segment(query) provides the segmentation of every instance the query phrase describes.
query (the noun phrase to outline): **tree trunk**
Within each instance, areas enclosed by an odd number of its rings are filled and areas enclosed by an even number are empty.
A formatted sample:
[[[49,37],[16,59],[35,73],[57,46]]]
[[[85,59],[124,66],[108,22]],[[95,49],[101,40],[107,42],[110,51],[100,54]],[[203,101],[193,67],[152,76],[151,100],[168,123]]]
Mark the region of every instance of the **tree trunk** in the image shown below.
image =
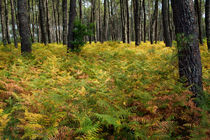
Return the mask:
[[[168,7],[169,9],[168,4],[168,0],[162,0],[162,13],[163,25],[163,29],[164,33],[163,31],[164,39],[165,43],[167,47],[171,47],[172,45],[172,43],[170,35],[169,24],[169,20],[167,19],[169,19],[168,15],[169,17],[168,12]]]
[[[21,40],[21,52],[22,54],[27,53],[31,53],[32,49],[31,48],[32,44],[30,36],[30,31],[28,27],[29,27],[28,15],[27,11],[28,13],[26,6],[27,8],[27,0],[18,0],[18,13],[19,25],[19,29]]]
[[[210,51],[210,1],[208,0],[206,0],[205,9],[205,16],[206,30],[207,42],[208,48]]]
[[[134,17],[135,31],[135,42],[136,46],[139,46],[140,44],[140,39],[141,41],[140,36],[140,1],[138,0],[133,0],[134,13]]]
[[[202,17],[201,8],[199,2],[199,0],[196,0],[194,1],[195,5],[194,4],[197,19],[198,23],[199,31],[199,38],[200,44],[203,44],[202,31],[202,20],[201,15]],[[200,4],[201,2],[201,0],[200,0]]]
[[[107,36],[108,32],[107,34],[108,30],[108,26],[107,15],[107,0],[104,0],[104,26],[103,24],[104,28],[104,32],[103,30],[104,34],[104,36],[103,41],[107,41]]]
[[[129,1],[127,0],[126,2],[126,6],[127,20],[127,43],[130,43],[130,20],[129,7]]]
[[[15,25],[15,18],[14,5],[13,0],[10,0],[11,11],[12,25],[13,34],[14,42],[15,47],[17,48],[18,44],[17,43],[17,39]]]
[[[74,42],[74,35],[73,31],[74,27],[74,23],[76,16],[76,0],[70,0],[70,5],[69,20],[69,24],[68,28],[69,26],[68,35],[68,52],[70,51],[74,51],[75,49],[75,47],[72,43],[73,40]]]
[[[80,22],[82,23],[82,15],[83,17],[82,12],[82,0],[79,0],[79,10],[80,16],[79,14],[80,18]]]
[[[43,0],[39,0],[39,16],[41,31],[41,41],[42,43],[47,44],[47,38],[46,29],[45,18],[44,5],[44,1]]]
[[[2,37],[2,41],[5,46],[7,44],[6,33],[5,17],[4,5],[4,1],[2,0],[0,2],[0,10],[1,24]]]
[[[150,27],[150,41],[152,45],[153,43],[153,31],[154,25],[156,21],[156,17],[158,16],[158,0],[156,0],[155,3],[155,8],[151,22]]]
[[[67,45],[67,18],[68,14],[67,16],[68,11],[67,4],[67,0],[63,0],[62,2],[63,12],[63,44],[66,45]]]
[[[194,9],[193,0],[172,0],[172,5],[174,17],[175,30],[177,43],[178,50],[179,68],[179,74],[181,79],[189,88],[194,94],[193,98],[194,97],[200,98],[203,96],[202,93],[203,88],[202,83],[202,69],[200,53],[199,46],[198,35],[197,22],[195,17],[195,13]]]
[[[9,23],[9,19],[8,15],[9,17],[8,12],[8,2],[9,1],[5,0],[4,1],[5,6],[4,4],[5,8],[5,15],[6,29],[6,35],[7,43],[10,44],[11,44],[10,36]]]
[[[53,14],[55,26],[55,32],[56,42],[59,43],[58,34],[58,27],[56,14],[55,7],[55,0],[51,1],[54,3],[52,3],[53,5],[52,9],[53,7]]]
[[[58,25],[58,39],[60,43],[61,41],[61,31],[60,26],[61,28],[60,23],[60,11],[59,6],[60,8],[59,4],[60,6],[60,0],[57,0],[57,5],[56,12],[57,10],[58,23],[57,21]]]
[[[147,21],[146,17],[146,13],[145,0],[143,0],[143,7],[144,21],[144,38],[143,39],[145,43],[146,41],[146,19]]]
[[[50,27],[49,14],[48,1],[49,0],[46,0],[46,26],[47,24],[46,29],[47,31],[48,43],[51,43],[52,42],[51,39]]]

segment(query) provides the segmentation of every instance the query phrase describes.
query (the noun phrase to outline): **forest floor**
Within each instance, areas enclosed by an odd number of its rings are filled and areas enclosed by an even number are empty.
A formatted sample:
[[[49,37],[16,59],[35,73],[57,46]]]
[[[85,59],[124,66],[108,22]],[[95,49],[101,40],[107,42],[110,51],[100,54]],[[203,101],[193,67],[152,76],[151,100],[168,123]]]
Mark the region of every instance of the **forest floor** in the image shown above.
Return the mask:
[[[72,53],[66,54],[66,46],[55,44],[50,44],[46,46],[42,44],[33,44],[33,55],[23,57],[20,54],[20,47],[17,49],[12,46],[4,47],[0,45],[0,139],[49,139],[53,140],[60,139],[107,139],[111,140],[118,139],[132,140],[139,139],[188,139],[192,138],[197,139],[207,139],[210,134],[209,127],[210,122],[209,113],[210,73],[210,56],[206,45],[201,46],[201,50],[203,69],[203,80],[205,95],[207,98],[202,110],[196,107],[190,97],[192,95],[178,80],[177,53],[175,47],[170,48],[165,46],[163,42],[152,45],[149,43],[142,43],[139,47],[135,47],[134,43],[128,44],[130,45],[117,42],[105,42],[104,44],[96,43],[88,44],[84,46],[81,53],[77,54]]]

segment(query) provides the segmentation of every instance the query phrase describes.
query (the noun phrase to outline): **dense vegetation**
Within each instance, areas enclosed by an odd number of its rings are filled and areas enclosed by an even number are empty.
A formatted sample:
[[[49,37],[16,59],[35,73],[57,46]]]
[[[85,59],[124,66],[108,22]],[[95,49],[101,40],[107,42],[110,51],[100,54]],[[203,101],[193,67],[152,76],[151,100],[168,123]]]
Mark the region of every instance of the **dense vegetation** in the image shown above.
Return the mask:
[[[80,54],[70,53],[66,53],[67,47],[62,45],[54,44],[50,44],[46,45],[35,43],[32,48],[33,51],[31,55],[21,56],[20,47],[16,48],[12,45],[0,46],[0,137],[3,139],[49,139],[53,140],[60,139],[131,139],[193,139],[209,138],[209,100],[206,100],[207,104],[202,106],[202,110],[194,105],[191,98],[191,92],[183,84],[178,82],[178,75],[177,52],[175,47],[169,48],[162,42],[152,45],[148,42],[142,43],[139,47],[135,47],[135,43],[128,44],[124,44],[120,42],[106,42],[100,43],[86,44]],[[206,43],[201,48],[201,52],[203,68],[203,82],[206,99],[209,99],[210,83],[209,63],[210,57]]]

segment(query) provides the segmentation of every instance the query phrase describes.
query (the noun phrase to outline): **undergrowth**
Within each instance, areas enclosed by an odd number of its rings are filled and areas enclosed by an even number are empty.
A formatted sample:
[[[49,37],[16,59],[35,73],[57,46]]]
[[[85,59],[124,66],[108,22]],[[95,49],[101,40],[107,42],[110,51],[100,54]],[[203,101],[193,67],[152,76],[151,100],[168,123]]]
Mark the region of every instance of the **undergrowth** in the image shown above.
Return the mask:
[[[163,42],[152,45],[149,43],[142,43],[139,47],[135,47],[134,43],[128,44],[124,44],[117,42],[106,42],[102,44],[98,43],[86,44],[80,54],[66,53],[66,46],[55,44],[50,44],[46,46],[42,44],[33,44],[33,54],[26,57],[21,56],[20,47],[17,50],[14,46],[0,47],[0,135],[1,139],[48,139],[52,140],[63,139],[76,139],[93,140],[106,139],[111,140],[118,139],[131,140],[140,139],[144,140],[151,139],[206,139],[210,136],[209,125],[209,98],[210,84],[209,80],[210,56],[206,45],[201,46],[201,51],[203,67],[203,78],[206,101],[202,109],[195,106],[191,98],[191,93],[182,84],[178,82],[178,72],[176,50],[174,47],[170,48],[165,46]]]

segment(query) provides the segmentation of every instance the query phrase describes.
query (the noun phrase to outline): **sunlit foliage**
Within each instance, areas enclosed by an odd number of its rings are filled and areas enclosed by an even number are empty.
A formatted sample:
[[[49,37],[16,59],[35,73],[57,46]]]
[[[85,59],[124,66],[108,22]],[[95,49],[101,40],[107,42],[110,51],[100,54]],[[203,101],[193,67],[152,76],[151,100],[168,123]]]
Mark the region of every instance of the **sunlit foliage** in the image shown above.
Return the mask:
[[[152,45],[148,42],[136,47],[134,43],[128,44],[124,44],[120,42],[106,42],[102,44],[98,43],[86,44],[83,48],[80,54],[70,53],[66,53],[66,46],[54,44],[50,44],[46,46],[42,44],[33,44],[33,55],[25,56],[20,56],[20,48],[16,49],[12,46],[0,47],[0,137],[7,139],[49,139],[53,140],[60,139],[71,139],[75,138],[80,139],[147,139],[192,138],[209,137],[204,134],[209,134],[208,125],[209,117],[207,111],[203,111],[195,106],[191,98],[191,93],[182,84],[178,82],[178,72],[176,47],[169,48],[162,42]],[[205,93],[207,97],[210,90],[210,75],[209,71],[210,67],[210,55],[205,44],[201,49],[203,68],[203,77]]]

